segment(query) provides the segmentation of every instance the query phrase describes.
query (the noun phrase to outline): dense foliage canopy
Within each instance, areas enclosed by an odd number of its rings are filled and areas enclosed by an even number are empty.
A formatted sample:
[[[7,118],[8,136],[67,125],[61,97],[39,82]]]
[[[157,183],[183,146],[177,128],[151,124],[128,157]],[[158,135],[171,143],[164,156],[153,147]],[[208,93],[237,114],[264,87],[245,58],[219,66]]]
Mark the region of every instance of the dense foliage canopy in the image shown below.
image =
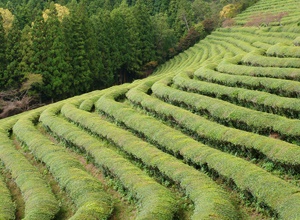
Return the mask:
[[[53,2],[33,0],[0,0],[0,64],[0,91],[19,89],[24,92],[24,82],[31,82],[30,94],[35,95],[43,102],[59,100],[93,90],[106,88],[113,85],[131,81],[149,75],[158,64],[162,63],[191,46],[211,32],[220,22],[220,12],[224,5],[233,4],[237,6],[238,10],[242,10],[249,5],[249,1],[223,0],[218,1],[204,0],[162,0],[158,1],[150,0],[145,1],[135,0],[58,0]],[[42,80],[34,80],[38,75],[42,76]]]

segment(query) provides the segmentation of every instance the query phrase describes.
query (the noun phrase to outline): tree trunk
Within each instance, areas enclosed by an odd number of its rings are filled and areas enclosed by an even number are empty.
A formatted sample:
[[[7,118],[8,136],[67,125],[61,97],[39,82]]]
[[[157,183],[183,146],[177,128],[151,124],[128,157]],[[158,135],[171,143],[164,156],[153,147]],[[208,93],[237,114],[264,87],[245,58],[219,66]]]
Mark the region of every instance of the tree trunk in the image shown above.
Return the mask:
[[[182,17],[186,25],[188,32],[190,30],[186,17],[185,13],[184,15],[183,13]]]

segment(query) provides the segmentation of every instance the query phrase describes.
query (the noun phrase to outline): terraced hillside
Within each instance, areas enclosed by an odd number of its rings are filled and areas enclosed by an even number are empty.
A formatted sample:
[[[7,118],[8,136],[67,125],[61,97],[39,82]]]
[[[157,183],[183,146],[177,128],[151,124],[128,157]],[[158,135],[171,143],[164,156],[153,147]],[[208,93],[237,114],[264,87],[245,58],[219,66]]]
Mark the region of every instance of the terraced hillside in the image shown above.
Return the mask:
[[[300,0],[263,0],[236,18],[238,26],[219,29],[207,38],[158,68],[154,75],[145,79],[99,91],[92,92],[56,103],[0,121],[0,219],[115,219],[300,219],[300,26],[296,25],[300,18]],[[247,16],[266,9],[277,11],[280,6],[290,10],[281,26],[263,27],[242,27]]]
[[[280,22],[278,20],[276,21],[271,22],[271,25],[275,26],[282,25],[297,25],[299,26],[300,21],[300,17],[299,4],[298,0],[284,0],[286,1],[272,0],[267,1],[265,0],[261,0],[255,5],[247,9],[242,13],[240,14],[234,19],[238,25],[242,25],[246,24],[249,20],[249,18],[254,17],[260,16],[263,14],[276,14],[285,13],[285,15]]]

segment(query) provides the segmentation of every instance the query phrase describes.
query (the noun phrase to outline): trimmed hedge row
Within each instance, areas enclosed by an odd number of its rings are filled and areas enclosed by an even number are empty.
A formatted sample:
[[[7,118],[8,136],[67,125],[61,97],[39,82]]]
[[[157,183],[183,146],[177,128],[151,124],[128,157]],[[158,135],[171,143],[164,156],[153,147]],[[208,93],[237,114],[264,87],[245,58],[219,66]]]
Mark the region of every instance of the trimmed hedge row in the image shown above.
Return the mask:
[[[281,36],[282,37],[286,37],[291,39],[295,39],[295,37],[299,36],[300,27],[298,26],[279,26],[277,27],[273,27],[269,28],[261,29],[261,31],[268,30],[272,31],[269,33],[273,34],[276,34]]]
[[[282,25],[286,25],[295,24],[299,25],[300,24],[299,19],[300,21],[299,16],[299,12],[297,13],[293,12],[295,13],[290,13],[288,17],[284,17],[281,22]]]
[[[271,46],[266,52],[267,55],[270,56],[285,57],[289,57],[300,58],[300,47],[290,46],[284,45],[286,44],[279,43],[278,44]],[[299,63],[300,61],[300,60],[298,61]]]
[[[233,44],[220,39],[215,37],[213,35],[209,35],[205,38],[210,42],[208,43],[214,44],[218,44],[225,48],[228,51],[230,51],[237,55],[242,54],[246,54],[248,53],[244,51],[244,50]]]
[[[257,110],[285,116],[290,118],[294,118],[298,119],[300,115],[300,100],[296,98],[291,98],[283,97],[265,92],[253,90],[246,89],[237,87],[230,87],[209,82],[202,81],[190,79],[186,73],[181,73],[176,75],[173,79],[173,83],[182,90],[201,94],[216,98],[241,105],[245,107],[250,107]]]
[[[232,44],[233,45],[240,48],[244,51],[246,52],[250,52],[256,49],[256,48],[251,45],[252,44],[244,40],[240,40],[236,35],[236,33],[234,36],[228,33],[222,32],[215,32],[211,35],[211,39],[217,40],[220,41],[225,41]]]
[[[216,57],[222,55],[222,58],[226,53],[226,49],[220,45],[216,44],[215,44],[211,45],[211,46],[209,50],[210,58],[203,60],[202,62],[206,61],[213,60],[215,56]]]
[[[253,164],[231,155],[219,151],[202,144],[194,140],[178,131],[167,126],[148,116],[142,115],[120,103],[114,100],[124,93],[124,91],[108,94],[100,98],[96,104],[96,108],[115,118],[118,121],[122,122],[127,126],[141,133],[151,140],[175,155],[180,155],[187,161],[189,161],[196,165],[205,166],[222,176],[235,183],[240,190],[250,192],[253,196],[257,198],[260,203],[268,206],[277,212],[279,217],[283,219],[293,219],[300,218],[300,193],[298,187],[288,183],[272,175]]]
[[[240,52],[240,49],[236,47],[234,48],[233,46],[232,50],[234,51],[230,50],[221,43],[211,39],[207,39],[208,43],[212,44],[213,45],[218,45],[214,47],[217,48],[213,51],[214,55],[209,57],[206,61],[205,59],[201,65],[201,67],[204,63],[208,63],[215,62],[216,58],[216,56],[218,61],[224,58],[224,57],[231,58],[237,54],[241,53]],[[200,67],[199,65],[198,69]],[[236,49],[238,50],[235,50]]]
[[[270,43],[274,44],[279,43],[284,43],[284,44],[292,46],[293,45],[292,42],[298,34],[299,29],[297,27],[285,26],[281,26],[277,27],[272,27],[262,28],[257,31],[257,34],[259,34],[261,38],[262,37],[269,37],[267,38],[263,38],[267,40],[268,39],[269,41],[264,42],[266,43]]]
[[[164,100],[166,100],[179,105],[182,104],[198,112],[208,115],[221,123],[230,124],[234,124],[234,126],[244,130],[249,130],[266,134],[270,134],[270,132],[276,132],[283,136],[281,137],[290,141],[294,140],[299,141],[300,139],[300,120],[290,119],[276,115],[257,111],[242,107],[220,100],[198,94],[194,94],[169,87],[170,79],[166,79],[153,85],[152,90],[154,94]]]
[[[155,170],[159,170],[162,174],[170,179],[184,189],[186,194],[193,202],[195,207],[192,219],[238,219],[238,216],[234,207],[228,199],[230,197],[220,187],[204,174],[201,173],[173,157],[159,150],[154,146],[133,135],[128,131],[119,128],[115,125],[103,120],[97,115],[81,111],[70,105],[65,105],[62,109],[63,115],[68,118],[86,128],[92,132],[111,141],[126,152],[142,162],[149,167]],[[131,120],[136,120],[127,112],[123,112],[125,117],[131,118]],[[119,109],[114,109],[112,110],[116,111]],[[119,90],[118,92],[123,92]]]
[[[58,212],[60,208],[57,200],[56,199],[49,186],[37,169],[31,164],[28,161],[15,147],[11,139],[9,139],[7,131],[0,131],[0,159],[4,164],[6,168],[11,172],[13,178],[20,190],[22,194],[25,204],[25,213],[24,220],[30,220],[53,219]],[[9,213],[12,214],[10,217],[14,217],[14,213]],[[14,209],[14,206],[11,207]]]
[[[296,1],[281,1],[281,3],[276,2],[272,1],[264,2],[266,1],[261,1],[255,4],[255,5],[248,8],[242,13],[238,15],[235,19],[238,23],[238,24],[242,25],[246,23],[248,19],[252,17],[250,16],[258,16],[262,13],[269,13],[267,12],[273,13],[288,12],[289,14],[288,16],[284,17],[280,23],[283,25],[294,23],[292,18],[299,18],[296,13],[297,13],[299,7],[299,3]],[[274,22],[273,21],[274,25],[279,25],[279,22]]]
[[[213,55],[211,54],[215,53],[215,48],[212,49],[210,44],[206,44],[208,43],[202,40],[201,44],[197,44],[193,47],[178,55],[178,56],[182,57],[182,60],[180,64],[180,68],[178,68],[178,65],[175,65],[176,69],[174,68],[165,70],[164,72],[166,73],[172,72],[176,72],[180,69],[186,69],[190,71],[194,71],[194,70],[198,69],[202,62],[203,62]],[[156,74],[161,71],[160,70],[155,73]]]
[[[225,28],[221,29],[217,32],[214,34],[218,34],[220,37],[229,38],[236,38],[243,41],[250,43],[253,43],[258,41],[264,43],[272,44],[283,43],[288,45],[292,45],[292,41],[295,37],[296,33],[286,33],[285,35],[281,32],[272,32],[272,29],[258,29],[251,27],[253,28],[246,29],[246,30],[238,28],[233,28],[228,30]]]
[[[90,94],[88,96],[84,96],[83,100],[79,99],[76,100],[76,99],[71,102],[65,102],[71,104],[78,105],[80,109],[87,111],[92,111],[94,107],[94,103],[105,93],[109,91],[114,88],[113,85],[112,87],[98,91],[97,90],[86,94]]]
[[[209,44],[205,44],[202,40],[201,45],[201,47],[198,47],[200,51],[199,50],[199,54],[201,50],[201,56],[194,60],[193,65],[193,66],[196,65],[194,66],[198,65],[197,66],[206,60],[210,57],[209,55],[211,54],[208,54],[212,51],[209,50]]]
[[[214,53],[215,52],[215,48],[212,48],[211,45],[204,43],[204,41],[201,41],[201,45],[197,45],[191,48],[195,48],[196,52],[196,54],[194,57],[190,58],[190,61],[183,67],[184,66],[180,66],[180,69],[184,69],[188,71],[194,71],[199,68],[200,65],[211,56],[210,53]]]
[[[51,108],[49,108],[41,114],[40,121],[48,128],[58,136],[59,138],[67,143],[74,145],[85,151],[94,158],[95,163],[111,173],[115,177],[120,180],[123,185],[139,202],[139,211],[136,219],[160,219],[162,220],[173,219],[173,216],[176,211],[176,202],[170,191],[165,188],[149,177],[145,173],[111,149],[106,148],[105,144],[80,129],[76,126],[60,118],[56,117],[55,112],[53,112]]]
[[[100,91],[95,91],[88,93],[90,94],[89,96],[85,96],[83,100],[78,99],[76,102],[74,99],[73,103],[77,103],[77,105],[79,105],[81,109],[83,109],[87,111],[91,111],[94,106],[94,104],[105,92],[109,91],[110,88],[106,89],[104,89]],[[71,102],[66,102],[69,103]]]
[[[245,12],[244,12],[237,16],[237,17],[242,16],[245,14],[251,14],[267,10],[268,9],[273,11],[274,10],[281,10],[281,11],[288,7],[288,5],[292,6],[292,8],[294,8],[295,2],[294,0],[288,0],[284,1],[278,0],[271,0],[265,1],[267,0],[262,0],[260,1],[254,5],[246,9]],[[290,3],[292,4],[287,4]]]
[[[287,79],[300,81],[300,69],[298,68],[291,68],[269,67],[256,67],[252,66],[238,65],[240,61],[241,56],[237,56],[237,57],[230,59],[225,59],[218,64],[217,69],[220,72],[222,72],[235,75],[244,75],[262,77],[266,77],[283,79]]]
[[[11,195],[0,173],[0,219],[7,220],[14,220],[15,218],[15,206],[13,202],[12,203]]]
[[[204,40],[200,43],[195,45],[191,48],[184,52],[178,55],[173,59],[169,61],[157,68],[157,69],[154,73],[154,75],[158,75],[162,73],[167,73],[176,72],[180,69],[185,69],[190,71],[194,71],[199,68],[202,63],[207,60],[210,59],[214,58],[216,56],[220,55],[221,51],[225,51],[224,47],[221,46],[216,44],[211,44],[208,40]],[[240,49],[236,47],[239,53],[241,51]],[[175,64],[179,64],[180,63],[180,68]],[[180,58],[180,62],[179,61]]]
[[[300,46],[300,36],[299,36],[293,40],[293,44],[296,46]]]
[[[191,68],[191,64],[197,57],[195,53],[190,50],[191,51],[185,51],[178,55],[182,57],[182,62],[180,64],[180,69]],[[177,69],[172,71],[176,71],[178,70],[178,66],[177,64]]]
[[[200,138],[213,142],[211,143],[220,146],[225,146],[229,145],[235,149],[235,151],[243,151],[250,152],[254,150],[265,156],[269,159],[275,162],[288,167],[293,166],[300,168],[300,147],[276,139],[270,138],[256,134],[243,131],[221,125],[194,114],[188,111],[172,105],[165,103],[158,99],[145,94],[150,88],[152,83],[151,81],[130,90],[126,95],[129,100],[133,103],[141,106],[145,109],[165,118],[171,118],[177,124],[193,133],[192,135],[196,133]]]
[[[61,187],[66,190],[70,197],[76,205],[77,209],[76,213],[70,219],[107,219],[110,215],[112,211],[112,202],[110,197],[105,192],[100,182],[98,181],[86,172],[83,166],[62,147],[57,146],[46,137],[36,130],[32,122],[37,119],[38,115],[28,115],[26,119],[24,118],[20,119],[13,127],[13,131],[16,135],[32,152],[36,158],[44,162]],[[58,110],[61,105],[57,105]]]
[[[280,42],[283,43],[282,40],[287,42],[286,43],[292,46],[292,40],[296,38],[299,34],[300,27],[294,26],[279,26],[275,27],[262,27],[258,29],[254,27],[242,27],[226,28],[218,29],[218,31],[223,32],[234,32],[238,38],[240,35],[244,38],[249,38],[255,39],[251,37],[257,36],[256,41],[259,39],[259,41],[264,41],[264,43],[268,43],[275,44]],[[264,38],[264,37],[268,37],[269,38]]]
[[[225,74],[214,70],[216,67],[216,65],[208,65],[198,69],[198,70],[194,72],[194,78],[223,85],[234,87],[241,87],[249,89],[265,91],[276,94],[282,96],[290,97],[295,98],[300,98],[300,82],[296,81],[269,78],[265,77],[257,77],[242,75],[235,75]]]
[[[160,74],[172,71],[172,69],[176,67],[177,66],[176,64],[180,63],[181,59],[179,56],[179,55],[176,56],[172,59],[169,60],[162,65],[161,64],[155,72],[156,76],[158,74]]]
[[[81,103],[79,107],[81,109],[87,111],[92,111],[92,110],[94,106],[94,101],[90,99],[87,99]]]
[[[260,49],[268,50],[270,46],[271,47],[273,45],[266,43],[258,41],[256,41],[252,43],[252,45]]]
[[[186,68],[191,70],[192,69],[196,69],[199,64],[203,62],[201,61],[207,59],[208,55],[208,52],[207,47],[203,46],[204,47],[197,48],[197,52],[194,59],[191,59],[190,65],[188,66],[186,66]],[[195,48],[197,47],[193,47],[191,48]]]
[[[275,67],[296,68],[300,68],[300,59],[296,58],[287,58],[271,57],[267,57],[262,55],[266,52],[264,50],[258,49],[256,50],[251,52],[245,55],[241,60],[244,64],[250,65],[252,66],[271,67]]]
[[[251,43],[252,43],[259,40],[259,36],[257,35],[253,35],[253,32],[255,32],[255,29],[252,28],[251,32],[244,32],[244,29],[243,32],[238,29],[239,28],[235,27],[233,28],[228,29],[226,28],[218,29],[218,31],[215,31],[213,34],[222,38],[236,38],[240,41],[246,42],[251,45]],[[238,34],[236,34],[235,30],[237,29],[238,30]],[[256,48],[250,48],[248,49],[252,49],[248,51],[251,51]]]
[[[171,61],[171,65],[169,65],[169,69],[168,67],[164,72],[167,72],[174,71],[174,67],[176,69],[178,67],[178,63],[179,65],[182,61],[182,57],[178,55],[174,57]]]

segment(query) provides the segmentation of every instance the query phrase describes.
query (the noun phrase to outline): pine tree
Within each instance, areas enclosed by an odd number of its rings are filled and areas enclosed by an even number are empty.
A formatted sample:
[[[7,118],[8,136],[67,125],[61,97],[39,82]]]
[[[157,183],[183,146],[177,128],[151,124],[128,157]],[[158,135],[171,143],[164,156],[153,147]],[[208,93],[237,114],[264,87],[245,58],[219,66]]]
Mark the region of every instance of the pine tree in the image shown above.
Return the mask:
[[[139,60],[141,60],[141,65],[143,65],[149,62],[150,61],[155,60],[155,48],[154,41],[155,43],[154,33],[151,20],[149,11],[145,5],[139,0],[138,0],[134,8],[133,9],[133,13],[136,23],[137,32],[139,40],[139,44],[137,46],[141,52],[139,55]]]
[[[103,66],[101,61],[98,56],[99,52],[97,49],[97,41],[94,28],[90,19],[88,15],[87,6],[86,8],[87,3],[88,2],[84,0],[79,3],[78,8],[79,13],[81,17],[82,28],[84,35],[84,44],[86,55],[86,59],[90,73],[90,77],[93,79],[89,89],[90,90],[98,89],[103,88],[103,86],[101,86],[100,74],[101,76],[100,71],[103,71]]]
[[[69,76],[69,66],[66,60],[66,48],[64,43],[64,39],[60,21],[58,19],[56,10],[54,5],[52,2],[46,21],[42,15],[38,16],[34,23],[32,31],[32,48],[33,54],[30,60],[31,61],[30,68],[31,72],[37,74],[41,74],[43,83],[36,88],[41,96],[42,100],[46,101],[49,100],[56,101],[67,97],[73,95],[72,91],[73,89],[70,84],[71,76]]]
[[[203,0],[195,0],[192,4],[192,8],[194,16],[194,18],[196,22],[200,22],[210,17],[211,17],[211,8],[209,3]]]
[[[176,39],[173,28],[171,29],[168,23],[168,18],[166,14],[160,13],[152,17],[152,24],[154,32],[155,38],[155,50],[158,61],[161,63],[165,61],[169,58],[168,50],[173,47],[176,43]]]
[[[4,77],[4,72],[6,68],[6,54],[5,56],[6,48],[6,40],[5,31],[3,27],[3,19],[0,13],[0,91],[1,89],[2,91],[6,84],[5,75]]]
[[[21,31],[19,27],[19,23],[17,19],[15,18],[12,26],[8,33],[7,40],[6,57],[7,63],[7,67],[5,71],[5,74],[6,88],[19,88],[24,79],[24,72],[20,71],[18,67],[20,64],[22,58],[20,48],[21,35]]]
[[[21,57],[21,61],[18,65],[18,71],[22,72],[25,76],[29,74],[31,72],[30,68],[31,62],[31,58],[33,57],[32,44],[32,38],[31,29],[27,24],[22,31],[21,34],[20,45],[19,52]]]
[[[33,54],[30,60],[30,69],[32,73],[39,74],[44,74],[45,71],[47,71],[47,62],[46,64],[47,56],[47,50],[48,52],[50,48],[51,38],[50,40],[48,35],[47,37],[46,30],[47,30],[46,23],[42,15],[42,13],[40,13],[34,22],[32,29],[32,48]]]
[[[70,80],[72,90],[69,95],[72,96],[80,94],[89,91],[92,83],[91,75],[91,71],[90,71],[87,51],[87,33],[85,33],[85,29],[84,24],[86,14],[83,14],[82,8],[77,5],[73,4],[72,9],[70,15],[63,20],[64,35],[66,44],[67,56],[67,60],[70,65],[70,70],[69,74],[71,74],[71,82]]]
[[[192,6],[190,1],[178,0],[171,0],[170,2],[170,6],[168,11],[169,21],[171,25],[171,26],[174,30],[177,37],[179,39],[186,33],[188,32],[191,26],[193,19],[192,10]]]
[[[63,32],[62,31],[61,24],[58,19],[54,5],[50,6],[50,13],[48,18],[45,24],[46,30],[45,34],[49,45],[49,49],[43,52],[47,55],[45,62],[46,64],[45,69],[42,74],[43,78],[43,84],[41,92],[42,96],[47,99],[58,100],[62,99],[67,98],[69,94],[72,89],[69,82],[71,77],[68,72],[69,66],[66,60],[66,48],[64,42]]]
[[[118,83],[123,83],[128,81],[128,78],[132,78],[132,74],[138,71],[141,65],[141,61],[138,59],[140,51],[139,52],[137,46],[139,39],[138,39],[136,22],[132,12],[132,8],[129,8],[126,2],[127,1],[123,1],[119,8],[113,10],[111,14],[112,18],[112,30],[114,34],[115,38],[113,40],[113,44],[116,49],[113,55],[113,59],[115,62],[118,74],[116,76]]]
[[[22,3],[20,2],[15,3],[15,13],[14,13],[18,20],[20,24],[20,28],[23,29],[26,25],[30,25],[36,18],[36,16],[39,16],[44,7],[45,1],[33,0],[24,0]]]
[[[117,48],[114,47],[113,40],[116,38],[114,37],[111,22],[110,12],[106,10],[101,10],[97,15],[92,17],[91,21],[93,25],[96,42],[96,56],[97,60],[96,61],[98,65],[98,78],[95,80],[93,76],[94,81],[97,85],[97,89],[104,88],[108,87],[113,85],[114,81],[114,75],[116,71],[115,66],[117,65],[113,61],[113,56],[114,52]]]
[[[171,0],[162,0],[160,1],[155,1],[154,3],[155,11],[156,13],[163,12],[163,13],[167,11],[169,7],[170,1]]]

